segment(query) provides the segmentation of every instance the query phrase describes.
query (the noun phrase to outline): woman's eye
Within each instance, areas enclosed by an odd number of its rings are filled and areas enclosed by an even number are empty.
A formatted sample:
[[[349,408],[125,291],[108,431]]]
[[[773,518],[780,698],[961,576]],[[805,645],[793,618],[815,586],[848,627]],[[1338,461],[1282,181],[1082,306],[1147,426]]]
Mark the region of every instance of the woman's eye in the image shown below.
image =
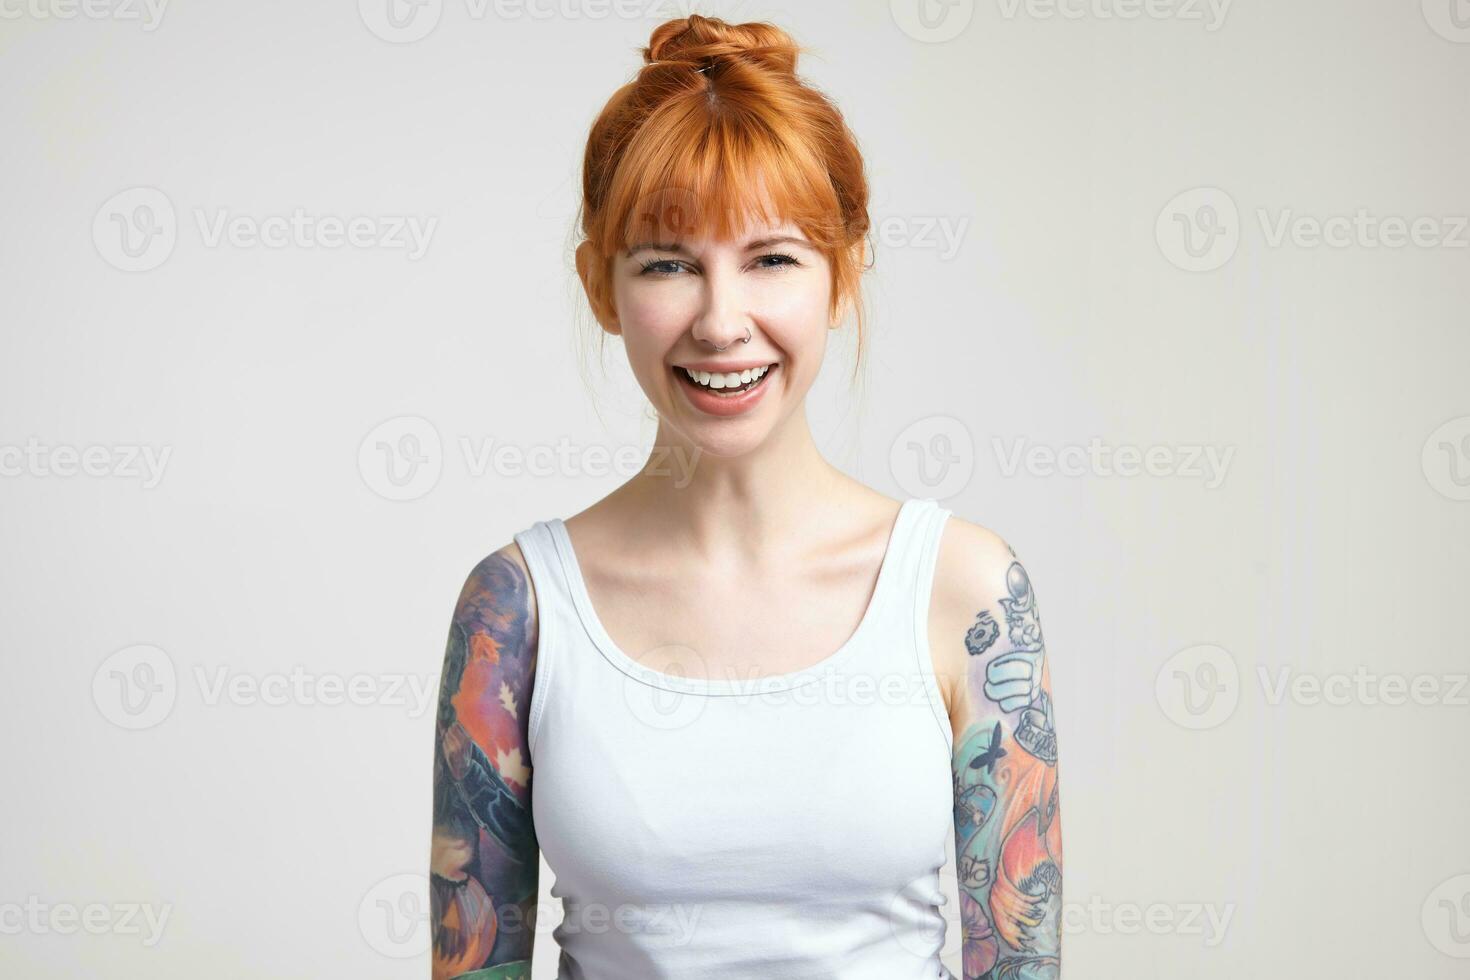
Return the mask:
[[[663,259],[647,261],[641,265],[640,274],[658,277],[670,277],[678,275],[684,264],[678,260]],[[771,269],[789,266],[800,266],[800,262],[792,256],[784,253],[768,253],[755,259],[755,269]]]
[[[671,276],[677,273],[680,263],[675,260],[654,260],[643,264],[640,273],[657,276]]]
[[[782,253],[769,253],[758,258],[757,262],[763,268],[776,268],[788,265],[799,265],[800,263],[792,256]],[[777,260],[771,264],[765,264],[768,260]]]

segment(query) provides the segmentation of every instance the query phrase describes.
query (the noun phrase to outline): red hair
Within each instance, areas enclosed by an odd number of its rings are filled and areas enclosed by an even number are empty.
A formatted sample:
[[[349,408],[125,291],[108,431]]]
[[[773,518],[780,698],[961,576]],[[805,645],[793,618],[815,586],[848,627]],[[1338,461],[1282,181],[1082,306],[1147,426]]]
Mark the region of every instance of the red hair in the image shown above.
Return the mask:
[[[591,128],[584,159],[580,230],[600,258],[582,269],[590,303],[600,319],[612,312],[609,262],[616,253],[637,241],[662,241],[695,234],[725,239],[740,233],[748,220],[791,221],[827,256],[831,269],[830,317],[835,319],[843,299],[850,301],[856,317],[860,355],[864,320],[860,288],[869,222],[867,180],[857,142],[834,103],[795,74],[800,49],[785,31],[768,23],[729,24],[717,18],[693,15],[661,23],[642,52],[645,63],[634,79],[614,92]]]

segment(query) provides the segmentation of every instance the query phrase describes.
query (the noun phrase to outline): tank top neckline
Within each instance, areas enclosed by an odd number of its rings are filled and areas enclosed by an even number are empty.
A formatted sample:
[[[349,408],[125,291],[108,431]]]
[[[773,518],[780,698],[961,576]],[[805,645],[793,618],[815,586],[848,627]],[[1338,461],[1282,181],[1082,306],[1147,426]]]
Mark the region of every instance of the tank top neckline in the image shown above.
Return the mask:
[[[603,656],[616,668],[633,679],[653,687],[684,694],[721,695],[745,695],[786,690],[821,678],[840,666],[858,649],[878,618],[897,571],[904,536],[908,534],[920,504],[934,504],[932,498],[913,497],[903,500],[890,529],[872,593],[857,626],[838,648],[810,665],[788,672],[744,678],[714,678],[677,675],[651,669],[624,652],[612,638],[596,612],[569,535],[561,518],[553,518],[545,522],[561,562],[571,597],[582,626]]]

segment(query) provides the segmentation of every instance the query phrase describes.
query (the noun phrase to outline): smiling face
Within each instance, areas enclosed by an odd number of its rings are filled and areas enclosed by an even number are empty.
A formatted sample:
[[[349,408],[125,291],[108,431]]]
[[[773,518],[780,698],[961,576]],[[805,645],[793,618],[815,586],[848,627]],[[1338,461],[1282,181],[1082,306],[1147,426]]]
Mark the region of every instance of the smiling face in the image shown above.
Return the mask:
[[[793,223],[752,217],[741,232],[726,239],[669,233],[640,234],[609,262],[613,308],[603,327],[622,336],[634,375],[663,422],[691,444],[717,456],[735,456],[751,451],[800,407],[820,368],[830,325],[831,271],[825,255]]]

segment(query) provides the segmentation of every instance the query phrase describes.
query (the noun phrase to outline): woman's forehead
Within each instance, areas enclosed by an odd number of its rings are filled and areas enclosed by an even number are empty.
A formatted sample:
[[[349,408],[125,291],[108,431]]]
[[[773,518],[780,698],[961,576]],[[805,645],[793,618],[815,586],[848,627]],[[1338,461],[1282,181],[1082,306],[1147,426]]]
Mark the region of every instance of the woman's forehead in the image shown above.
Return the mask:
[[[752,241],[781,237],[807,242],[808,238],[797,223],[772,206],[733,209],[722,215],[715,212],[711,204],[688,195],[663,195],[633,210],[629,217],[625,243],[629,248],[644,243],[745,244]]]
[[[700,238],[734,240],[766,233],[801,233],[791,218],[791,189],[785,194],[774,194],[770,184],[761,174],[737,175],[710,173],[690,182],[659,183],[630,202],[627,214],[625,240],[673,237],[685,240]]]

